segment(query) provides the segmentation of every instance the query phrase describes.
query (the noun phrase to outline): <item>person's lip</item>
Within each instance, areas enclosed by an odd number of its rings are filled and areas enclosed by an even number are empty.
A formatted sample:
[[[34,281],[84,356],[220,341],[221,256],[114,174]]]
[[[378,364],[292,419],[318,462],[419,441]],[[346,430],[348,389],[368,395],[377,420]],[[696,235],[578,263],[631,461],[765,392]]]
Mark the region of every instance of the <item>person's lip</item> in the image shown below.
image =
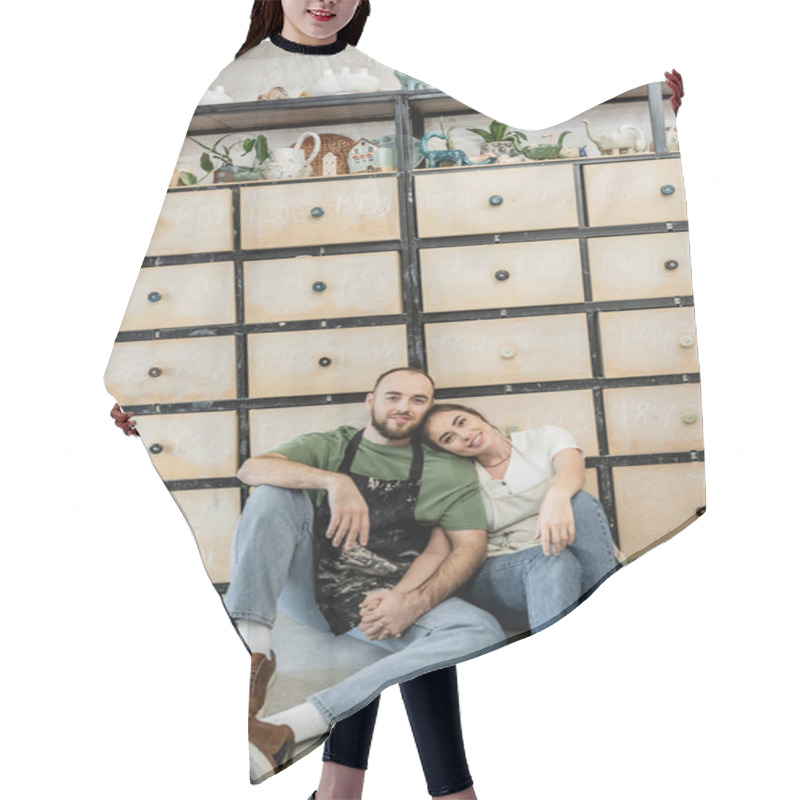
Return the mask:
[[[479,433],[469,442],[468,447],[472,448],[479,446],[483,443],[483,433]]]
[[[311,16],[318,20],[323,21],[327,21],[336,15],[331,12],[324,11],[320,9],[309,9],[308,12]]]

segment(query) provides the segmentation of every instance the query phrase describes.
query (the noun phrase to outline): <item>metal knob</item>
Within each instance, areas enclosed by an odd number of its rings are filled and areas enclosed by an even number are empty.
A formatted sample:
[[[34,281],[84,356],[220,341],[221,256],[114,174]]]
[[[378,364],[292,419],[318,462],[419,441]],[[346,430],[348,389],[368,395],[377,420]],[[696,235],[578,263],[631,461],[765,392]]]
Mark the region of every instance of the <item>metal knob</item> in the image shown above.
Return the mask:
[[[319,359],[318,364],[323,367],[327,367],[331,365],[332,361],[329,357],[323,357]]]
[[[313,207],[311,210],[312,217],[318,218],[323,216],[325,212],[323,208],[319,207]]]
[[[158,367],[153,367],[148,370],[148,375],[151,377],[156,378],[162,375],[162,370]]]
[[[492,195],[489,199],[489,203],[494,206],[500,206],[503,202],[503,197],[499,195]]]
[[[661,194],[665,196],[669,196],[675,193],[675,187],[668,184],[661,186],[660,190]]]
[[[499,270],[495,272],[494,277],[499,281],[507,281],[510,277],[510,272],[506,270]]]
[[[161,293],[157,291],[153,291],[148,294],[148,300],[153,303],[159,302],[162,298]]]
[[[322,281],[317,281],[312,284],[312,290],[317,293],[322,293],[328,288],[326,283]]]
[[[664,267],[668,270],[676,270],[679,266],[679,261],[671,259],[664,262]]]
[[[148,448],[151,453],[154,454],[159,454],[163,451],[163,447],[158,443],[154,443]]]
[[[692,347],[694,344],[694,336],[688,335],[680,336],[679,343],[681,347],[686,348]]]
[[[689,425],[693,424],[697,422],[697,415],[693,413],[687,413],[682,416],[682,423]]]
[[[505,359],[509,359],[513,358],[517,355],[517,351],[515,347],[511,346],[506,346],[500,349],[500,353],[501,357]]]

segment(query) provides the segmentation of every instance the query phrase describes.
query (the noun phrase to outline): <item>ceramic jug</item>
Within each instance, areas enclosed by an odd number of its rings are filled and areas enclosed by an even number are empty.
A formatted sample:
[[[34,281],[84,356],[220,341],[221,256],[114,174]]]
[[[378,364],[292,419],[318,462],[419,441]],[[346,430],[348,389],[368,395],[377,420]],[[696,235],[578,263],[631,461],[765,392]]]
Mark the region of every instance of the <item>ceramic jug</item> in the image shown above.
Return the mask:
[[[301,135],[291,147],[272,149],[271,156],[264,166],[264,174],[267,179],[288,179],[308,176],[312,174],[311,163],[318,153],[321,145],[320,138],[316,133],[308,131]],[[306,158],[305,154],[300,145],[308,137],[312,137],[314,144],[311,154]]]

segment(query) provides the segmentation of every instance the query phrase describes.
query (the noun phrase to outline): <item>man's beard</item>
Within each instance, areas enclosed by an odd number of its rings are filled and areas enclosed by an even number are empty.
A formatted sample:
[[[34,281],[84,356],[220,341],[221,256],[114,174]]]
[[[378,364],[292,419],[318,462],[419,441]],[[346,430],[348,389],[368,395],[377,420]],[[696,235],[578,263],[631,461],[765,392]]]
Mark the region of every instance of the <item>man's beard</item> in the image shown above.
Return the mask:
[[[400,440],[408,438],[419,425],[410,420],[408,426],[401,430],[391,428],[388,426],[389,418],[380,422],[376,417],[373,409],[371,416],[371,421],[374,428],[385,438],[391,440]]]

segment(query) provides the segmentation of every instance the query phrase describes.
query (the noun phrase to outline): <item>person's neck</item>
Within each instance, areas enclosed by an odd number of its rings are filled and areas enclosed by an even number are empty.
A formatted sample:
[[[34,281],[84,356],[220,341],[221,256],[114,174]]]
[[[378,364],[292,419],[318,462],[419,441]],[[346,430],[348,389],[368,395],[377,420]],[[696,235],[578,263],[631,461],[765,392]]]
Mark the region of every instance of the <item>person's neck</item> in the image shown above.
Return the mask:
[[[408,447],[411,443],[411,437],[407,437],[403,439],[389,439],[379,432],[372,424],[368,424],[365,429],[363,438],[373,443],[386,446],[399,447]]]
[[[511,454],[511,442],[500,436],[494,436],[485,450],[474,458],[485,468],[501,467],[507,464]]]
[[[347,41],[341,36],[341,31],[334,36],[323,39],[315,39],[298,30],[287,21],[280,33],[275,33],[270,36],[270,41],[283,50],[302,54],[323,55],[331,55],[343,51],[347,46]]]

